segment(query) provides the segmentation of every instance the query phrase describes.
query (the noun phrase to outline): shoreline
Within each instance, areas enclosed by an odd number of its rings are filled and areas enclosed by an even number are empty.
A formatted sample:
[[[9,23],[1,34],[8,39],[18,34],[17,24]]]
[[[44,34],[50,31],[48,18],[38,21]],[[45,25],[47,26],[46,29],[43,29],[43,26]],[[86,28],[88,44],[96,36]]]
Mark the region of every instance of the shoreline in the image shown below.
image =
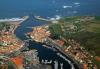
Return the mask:
[[[12,35],[12,37],[13,37],[18,41],[22,43],[19,49],[14,51],[10,53],[7,54],[12,54],[13,52],[18,51],[25,47],[25,42],[21,40],[21,39],[16,36],[15,32],[16,30],[22,22],[26,21],[29,17],[30,16],[24,16],[23,19],[25,20],[12,22],[11,21],[7,22],[3,22],[10,25],[11,26],[11,30],[7,32],[11,33],[7,35]],[[5,55],[7,52],[4,53],[4,54]],[[1,55],[2,55],[2,54],[1,53]]]
[[[81,64],[78,64],[77,60],[76,60],[71,56],[63,51],[59,46],[59,48],[54,46],[49,46],[50,47],[53,52],[54,50],[59,52],[58,53],[60,52],[60,54],[65,54],[63,56],[67,58],[65,59],[69,59],[68,60],[72,62],[70,63],[75,63],[73,65],[75,66],[73,67],[78,67],[80,69],[82,67],[78,66]],[[45,27],[50,25],[48,24],[39,26],[32,27],[32,28]],[[30,33],[25,35],[30,38],[30,39],[34,41],[30,36]],[[48,45],[47,46],[46,48],[49,49],[47,48],[48,46]],[[63,59],[62,56],[61,58]],[[44,46],[43,45],[43,47],[44,47]],[[54,48],[52,48],[52,47],[53,47]],[[60,55],[58,55],[58,56],[59,56]]]
[[[14,32],[15,33],[13,33],[17,40],[18,40],[24,44],[22,45],[23,47],[19,49],[20,51],[23,50],[24,46],[25,48],[25,41],[24,41],[17,37],[15,32],[16,30],[20,25],[22,23],[28,19],[30,17],[28,16],[25,16],[21,18],[24,18],[24,20],[19,22],[20,23],[16,23],[19,24],[15,27]]]

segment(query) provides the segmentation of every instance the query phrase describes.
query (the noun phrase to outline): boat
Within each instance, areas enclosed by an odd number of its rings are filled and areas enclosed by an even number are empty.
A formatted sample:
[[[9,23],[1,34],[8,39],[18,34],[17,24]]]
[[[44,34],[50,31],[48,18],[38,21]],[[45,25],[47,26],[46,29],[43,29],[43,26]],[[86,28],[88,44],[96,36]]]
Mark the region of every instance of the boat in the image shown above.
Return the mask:
[[[54,69],[58,69],[58,61],[54,61]]]
[[[42,60],[41,63],[46,64],[51,64],[52,62],[52,60],[48,61],[49,60]]]
[[[43,47],[53,50],[54,51],[58,51],[54,48],[46,45],[42,45]]]
[[[61,69],[63,69],[63,63],[60,63],[60,65]]]

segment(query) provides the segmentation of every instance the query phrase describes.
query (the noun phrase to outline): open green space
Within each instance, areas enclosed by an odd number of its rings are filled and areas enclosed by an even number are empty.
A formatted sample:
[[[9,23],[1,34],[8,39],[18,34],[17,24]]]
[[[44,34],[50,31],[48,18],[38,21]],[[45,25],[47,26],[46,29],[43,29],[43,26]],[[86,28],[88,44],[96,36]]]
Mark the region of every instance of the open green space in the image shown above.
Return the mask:
[[[67,17],[60,19],[58,24],[51,24],[49,28],[49,29],[53,34],[52,36],[56,37],[55,36],[59,38],[61,36],[67,39],[68,38],[74,39],[75,40],[81,44],[81,46],[85,47],[86,50],[95,57],[95,56],[99,56],[100,58],[100,16],[93,16],[95,17],[91,16],[75,16],[71,17]],[[93,62],[96,63],[100,69],[100,62],[96,61]],[[72,29],[73,25],[75,28]]]

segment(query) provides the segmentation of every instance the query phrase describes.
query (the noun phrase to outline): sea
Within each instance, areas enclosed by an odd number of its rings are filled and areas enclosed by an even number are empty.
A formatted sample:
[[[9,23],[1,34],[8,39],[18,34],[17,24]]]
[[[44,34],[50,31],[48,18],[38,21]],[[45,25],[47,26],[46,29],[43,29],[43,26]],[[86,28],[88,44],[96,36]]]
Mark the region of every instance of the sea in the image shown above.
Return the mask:
[[[27,36],[26,38],[25,33],[32,31],[33,30],[29,27],[32,27],[39,26],[47,23],[48,22],[40,21],[36,20],[34,17],[34,15],[36,15],[46,18],[57,18],[59,15],[59,17],[72,16],[82,16],[86,15],[93,16],[100,16],[100,0],[0,0],[0,18],[13,18],[25,16],[27,15],[30,16],[28,20],[22,23],[21,24],[17,29],[15,32],[16,36],[22,40],[27,40]],[[64,69],[73,69],[73,67],[70,67],[72,66],[70,65],[74,62],[69,58],[67,57],[70,61],[72,61],[72,63],[71,64],[65,61],[65,60],[56,55],[56,52],[54,52],[51,50],[47,49],[43,47],[42,46],[42,45],[37,43],[31,42],[30,44],[30,48],[34,48],[38,50],[39,55],[38,55],[40,58],[40,62],[43,59],[47,60],[51,60],[55,61],[55,60],[59,62],[59,64],[62,63],[64,63]],[[74,69],[78,69],[76,65],[74,68]],[[59,68],[60,69],[60,65]]]

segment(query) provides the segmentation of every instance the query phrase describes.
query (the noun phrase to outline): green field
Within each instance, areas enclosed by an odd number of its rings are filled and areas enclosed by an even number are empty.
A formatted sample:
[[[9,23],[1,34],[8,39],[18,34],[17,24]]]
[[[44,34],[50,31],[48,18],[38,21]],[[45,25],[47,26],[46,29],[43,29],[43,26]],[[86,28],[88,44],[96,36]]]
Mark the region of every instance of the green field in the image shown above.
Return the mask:
[[[86,17],[90,18],[94,16],[87,17],[89,16],[76,16],[72,17],[66,17],[61,19],[58,24],[51,24],[49,27],[50,32],[51,30],[52,36],[56,36],[57,37],[62,36],[66,38],[71,38],[75,39],[75,40],[80,42],[82,46],[83,46],[89,51],[95,55],[98,56],[100,56],[100,41],[99,43],[100,39],[100,17],[98,16],[99,17],[94,17],[94,19],[89,20],[85,20]],[[68,30],[66,29],[71,29],[69,27],[71,26],[75,26],[77,28],[74,29]],[[84,19],[84,21],[79,21],[82,19]],[[80,31],[81,30],[83,31]],[[75,33],[72,33],[73,32]]]
[[[100,58],[100,17],[98,16],[92,17],[94,16],[75,16],[73,17],[67,17],[60,19],[58,24],[54,24],[50,25],[49,30],[53,32],[51,33],[56,33],[56,36],[55,34],[51,35],[54,36],[58,37],[61,36],[67,39],[68,38],[74,39],[75,40],[79,42],[80,42],[81,46],[84,46],[87,51],[95,57],[95,56],[99,56]],[[100,69],[100,62],[94,61],[94,63],[96,63]],[[70,27],[68,26],[75,26],[76,28],[70,30]],[[54,26],[58,26],[57,28]],[[72,33],[73,32],[75,33]]]

